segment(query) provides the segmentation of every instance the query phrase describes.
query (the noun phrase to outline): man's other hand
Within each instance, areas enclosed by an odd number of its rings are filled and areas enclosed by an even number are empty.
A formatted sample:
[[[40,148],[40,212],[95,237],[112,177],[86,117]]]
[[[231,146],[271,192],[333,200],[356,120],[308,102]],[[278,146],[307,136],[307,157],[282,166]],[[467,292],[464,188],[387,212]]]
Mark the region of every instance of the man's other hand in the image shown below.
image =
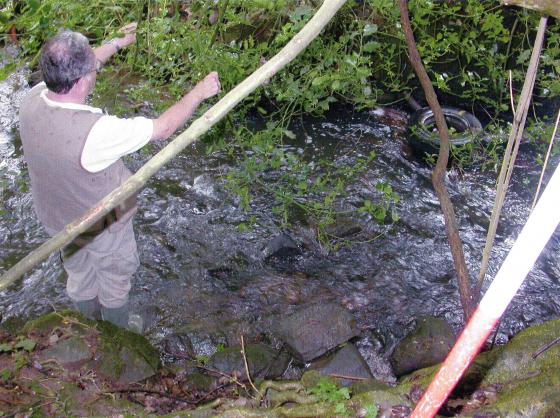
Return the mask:
[[[136,41],[137,22],[132,22],[120,28],[118,32],[124,34],[124,37],[118,39],[118,44],[120,48],[124,48],[132,44]]]
[[[220,92],[220,86],[219,77],[217,72],[211,72],[202,80],[197,84],[193,90],[196,90],[196,94],[200,97],[201,100],[204,100],[213,96]]]

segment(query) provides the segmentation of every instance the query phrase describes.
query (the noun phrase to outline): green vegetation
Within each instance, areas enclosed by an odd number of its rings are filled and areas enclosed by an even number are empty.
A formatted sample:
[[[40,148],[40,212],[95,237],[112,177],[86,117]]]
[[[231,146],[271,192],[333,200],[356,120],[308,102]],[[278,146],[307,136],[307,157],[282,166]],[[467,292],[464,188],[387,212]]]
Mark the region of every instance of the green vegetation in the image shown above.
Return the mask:
[[[402,101],[405,94],[421,95],[416,78],[406,58],[406,48],[395,0],[349,1],[318,39],[288,67],[236,108],[228,118],[203,139],[209,153],[218,153],[235,160],[234,167],[226,175],[227,187],[247,214],[247,220],[238,226],[241,231],[250,229],[255,220],[250,208],[256,191],[270,197],[278,224],[285,228],[295,221],[293,213],[298,212],[317,230],[320,240],[333,244],[345,242],[324,232],[339,217],[346,184],[375,161],[375,155],[351,157],[347,166],[337,166],[331,161],[311,161],[285,145],[296,137],[290,127],[295,115],[322,115],[337,103],[360,109]],[[40,0],[27,1],[10,0],[0,10],[0,33],[6,34],[14,27],[23,53],[21,58],[35,67],[40,45],[63,26],[86,34],[94,44],[112,36],[119,27],[130,21],[139,21],[138,44],[119,55],[99,79],[94,102],[118,114],[131,114],[145,102],[152,103],[155,114],[164,109],[210,71],[218,70],[224,91],[228,91],[278,51],[309,19],[320,2],[308,0],[257,1],[225,0],[210,2],[199,0],[112,0],[78,1]],[[508,74],[511,70],[515,97],[523,81],[539,16],[521,9],[499,7],[495,1],[448,1],[410,0],[409,5],[417,43],[428,72],[443,102],[488,115],[492,122],[492,132],[504,130],[498,118],[509,110]],[[554,20],[550,25],[537,81],[536,104],[560,95],[560,23]],[[379,201],[363,201],[354,210],[381,223],[397,221],[398,198],[389,185],[380,184],[378,188]],[[490,135],[491,142],[457,151],[459,161],[478,160],[487,168],[499,167],[501,135]],[[542,133],[542,121],[533,120],[530,136],[544,148],[551,137]],[[264,121],[262,130],[247,125],[247,116],[256,111]],[[4,75],[15,68],[13,63],[4,68]]]
[[[315,387],[308,389],[308,394],[315,395],[318,401],[333,403],[335,406],[335,413],[339,416],[350,416],[346,408],[345,401],[350,399],[350,391],[347,387],[340,388],[332,381],[326,378],[321,378]]]

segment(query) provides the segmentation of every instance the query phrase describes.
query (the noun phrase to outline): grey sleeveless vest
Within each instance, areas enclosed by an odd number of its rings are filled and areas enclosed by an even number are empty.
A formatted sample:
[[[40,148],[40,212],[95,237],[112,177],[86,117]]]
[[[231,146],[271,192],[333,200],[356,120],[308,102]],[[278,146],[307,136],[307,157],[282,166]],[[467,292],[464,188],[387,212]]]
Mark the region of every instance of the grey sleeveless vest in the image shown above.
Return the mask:
[[[50,233],[58,232],[71,222],[81,216],[89,209],[128,178],[131,174],[120,160],[100,172],[90,173],[81,166],[81,154],[90,130],[102,115],[84,110],[73,110],[49,106],[39,95],[46,88],[42,83],[31,90],[23,100],[20,110],[20,131],[24,154],[28,167],[35,210],[39,219]],[[118,210],[96,224],[90,231],[100,232],[117,218],[123,221],[129,219],[135,212],[135,199],[129,199]]]

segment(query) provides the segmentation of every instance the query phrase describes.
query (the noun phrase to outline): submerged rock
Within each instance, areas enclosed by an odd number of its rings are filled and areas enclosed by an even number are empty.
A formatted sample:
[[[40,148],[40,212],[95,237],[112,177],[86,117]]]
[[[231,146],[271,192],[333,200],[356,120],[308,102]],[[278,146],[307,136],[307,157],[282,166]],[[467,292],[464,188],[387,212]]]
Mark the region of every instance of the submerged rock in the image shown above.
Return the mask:
[[[367,364],[356,347],[352,344],[348,343],[334,353],[326,356],[314,362],[310,366],[310,370],[315,370],[324,375],[335,377],[343,386],[349,386],[360,381],[373,379],[373,376]],[[342,378],[341,376],[349,377],[355,379],[350,379]]]
[[[289,357],[286,352],[279,352],[263,344],[250,344],[245,346],[245,355],[249,372],[252,378],[275,378],[281,376],[287,366],[289,361]],[[241,347],[228,347],[214,354],[210,359],[208,363],[208,368],[215,370],[228,375],[232,375],[236,374],[246,380],[245,362],[241,351]]]
[[[279,336],[285,343],[295,357],[304,362],[308,362],[322,355],[359,334],[355,321],[350,313],[338,305],[330,303],[309,306],[290,315],[280,322],[278,329]]]
[[[401,376],[410,372],[437,364],[443,361],[453,346],[455,341],[455,337],[452,329],[449,324],[443,320],[432,317],[422,317],[417,319],[416,324],[416,328],[397,345],[391,356],[390,361],[396,376]]]
[[[281,258],[295,256],[301,254],[301,250],[296,242],[288,235],[284,233],[281,233],[273,238],[266,246],[263,250],[264,259],[268,259],[273,257],[277,258]]]

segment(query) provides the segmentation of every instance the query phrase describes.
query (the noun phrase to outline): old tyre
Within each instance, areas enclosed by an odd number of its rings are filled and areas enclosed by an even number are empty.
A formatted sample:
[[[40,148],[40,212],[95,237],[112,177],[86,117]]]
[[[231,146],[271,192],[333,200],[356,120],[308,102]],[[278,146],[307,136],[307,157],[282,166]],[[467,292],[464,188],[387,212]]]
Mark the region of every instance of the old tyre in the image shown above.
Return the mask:
[[[411,117],[408,126],[408,142],[412,149],[420,156],[425,156],[425,154],[437,154],[439,151],[439,136],[432,110],[428,107],[417,110]],[[450,133],[450,142],[451,146],[460,146],[465,145],[473,141],[482,131],[482,126],[479,120],[473,115],[463,110],[449,107],[442,108]]]

